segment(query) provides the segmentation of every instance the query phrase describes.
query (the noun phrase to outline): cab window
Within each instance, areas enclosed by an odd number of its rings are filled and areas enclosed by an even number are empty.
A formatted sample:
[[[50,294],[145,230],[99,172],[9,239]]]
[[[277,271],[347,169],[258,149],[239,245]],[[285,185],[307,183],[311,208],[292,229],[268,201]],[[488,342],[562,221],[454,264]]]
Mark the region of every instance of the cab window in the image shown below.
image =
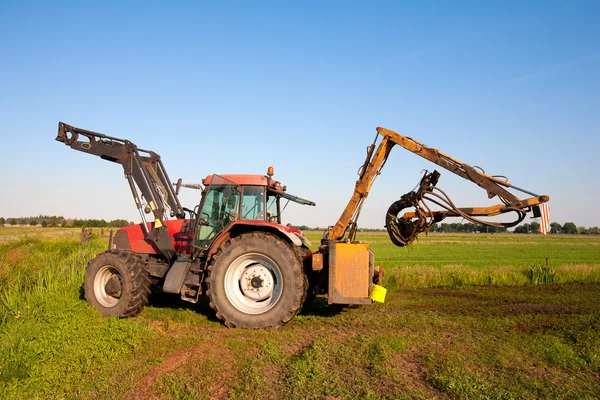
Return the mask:
[[[268,221],[280,223],[279,214],[279,199],[276,195],[269,192],[267,196],[267,213]]]
[[[241,212],[241,219],[246,220],[265,220],[265,186],[245,186],[243,189],[242,205]]]

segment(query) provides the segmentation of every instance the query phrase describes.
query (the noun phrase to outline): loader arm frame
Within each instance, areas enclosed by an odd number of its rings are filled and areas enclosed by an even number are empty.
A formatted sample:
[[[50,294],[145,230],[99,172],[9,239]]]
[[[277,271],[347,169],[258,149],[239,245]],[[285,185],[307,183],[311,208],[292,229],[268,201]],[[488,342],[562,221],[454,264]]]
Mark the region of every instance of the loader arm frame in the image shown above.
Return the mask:
[[[167,258],[171,259],[175,253],[164,222],[168,217],[166,213],[168,207],[171,211],[171,216],[184,219],[184,212],[161,160],[159,155],[151,151],[140,149],[130,141],[75,127],[59,122],[56,140],[69,146],[73,149],[98,156],[103,159],[117,163],[121,165],[143,222],[142,227],[147,238],[154,243]],[[146,207],[154,214],[154,224],[147,224],[144,213]]]
[[[425,175],[421,180],[418,190],[408,193],[390,207],[386,220],[388,231],[393,242],[400,246],[410,243],[418,233],[425,231],[433,223],[441,220],[446,217],[460,216],[484,225],[500,227],[511,227],[522,221],[526,212],[549,200],[548,196],[540,196],[510,184],[507,179],[491,176],[465,163],[459,161],[433,148],[427,146],[413,139],[384,128],[378,127],[375,141],[368,148],[366,160],[359,170],[359,178],[356,183],[353,195],[337,222],[328,232],[328,239],[342,240],[347,233],[350,240],[355,238],[358,218],[364,201],[367,197],[374,181],[381,171],[392,148],[398,145],[442,167],[459,176],[476,184],[486,190],[490,199],[496,196],[501,200],[502,204],[486,207],[456,208],[443,192],[435,187],[440,174],[436,171]],[[518,216],[517,222],[507,223],[499,223],[481,220],[474,218],[480,216],[494,216],[507,212],[516,212]],[[410,235],[399,240],[395,239],[390,231],[399,227],[388,226],[400,222],[401,226],[410,231]],[[441,206],[445,210],[433,211],[420,205],[423,199],[428,196],[433,203]],[[509,187],[533,196],[522,200],[507,190]],[[412,206],[416,208],[416,212],[408,212],[398,219],[395,215],[403,209]],[[375,146],[380,136],[382,137],[379,146]],[[435,193],[434,190],[440,191],[442,195]],[[411,222],[415,217],[417,221]]]

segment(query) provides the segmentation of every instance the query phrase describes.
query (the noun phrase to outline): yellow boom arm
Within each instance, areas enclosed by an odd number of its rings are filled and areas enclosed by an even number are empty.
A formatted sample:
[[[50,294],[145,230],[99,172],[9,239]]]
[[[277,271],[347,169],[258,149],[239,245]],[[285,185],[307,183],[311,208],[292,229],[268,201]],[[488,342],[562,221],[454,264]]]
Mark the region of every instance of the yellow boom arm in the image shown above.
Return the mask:
[[[426,230],[433,223],[441,220],[446,217],[459,216],[484,225],[510,227],[522,221],[526,212],[531,210],[537,215],[539,204],[549,201],[549,196],[540,196],[511,185],[508,180],[488,175],[470,165],[461,162],[435,149],[388,129],[378,127],[375,141],[369,146],[364,164],[359,170],[359,178],[356,183],[354,193],[336,224],[330,229],[327,236],[331,240],[342,240],[348,231],[351,241],[355,237],[358,217],[364,201],[367,197],[376,177],[380,174],[390,152],[394,145],[398,145],[476,184],[487,191],[489,199],[498,196],[502,203],[491,207],[467,208],[456,208],[444,192],[435,187],[439,176],[437,170],[424,176],[417,191],[409,192],[391,206],[386,216],[386,225],[391,238],[394,243],[401,246],[410,243],[420,233]],[[497,223],[475,219],[476,216],[494,216],[508,212],[516,212],[519,216],[517,221],[509,223]],[[530,194],[530,198],[520,199],[506,189],[511,188]],[[427,200],[442,207],[442,211],[432,211],[423,201]],[[396,214],[406,207],[415,207],[415,211],[406,213],[398,219]],[[383,137],[376,147],[379,136]]]

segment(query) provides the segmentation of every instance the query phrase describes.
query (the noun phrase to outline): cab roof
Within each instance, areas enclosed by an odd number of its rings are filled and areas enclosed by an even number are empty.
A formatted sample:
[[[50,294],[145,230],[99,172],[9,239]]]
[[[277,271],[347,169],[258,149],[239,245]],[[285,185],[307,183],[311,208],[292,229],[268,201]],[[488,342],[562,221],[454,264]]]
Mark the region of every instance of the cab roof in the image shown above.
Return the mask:
[[[316,204],[312,201],[288,194],[279,182],[272,179],[264,175],[236,174],[223,174],[221,175],[208,175],[203,181],[204,186],[209,186],[215,176],[219,177],[238,185],[246,185],[265,186],[282,197],[295,202],[306,205],[315,206]]]
[[[219,176],[227,180],[239,185],[247,185],[268,186],[272,188],[277,190],[281,190],[281,184],[275,180],[271,179],[264,175],[240,174],[219,174]],[[211,184],[214,175],[209,175],[203,180],[203,184],[207,186]]]

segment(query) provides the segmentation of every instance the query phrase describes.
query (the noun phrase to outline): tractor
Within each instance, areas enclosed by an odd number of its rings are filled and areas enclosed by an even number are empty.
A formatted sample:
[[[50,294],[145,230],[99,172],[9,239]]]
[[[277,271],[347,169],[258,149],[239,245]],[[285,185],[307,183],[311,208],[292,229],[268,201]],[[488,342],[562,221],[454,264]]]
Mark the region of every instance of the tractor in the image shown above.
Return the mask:
[[[231,174],[209,175],[199,184],[172,183],[158,154],[139,148],[130,141],[75,127],[59,122],[57,140],[72,148],[121,165],[143,222],[119,229],[109,241],[108,249],[91,260],[85,272],[84,287],[86,300],[104,316],[133,317],[141,312],[152,292],[177,294],[185,301],[196,303],[202,295],[208,296],[210,306],[226,326],[245,328],[277,328],[288,322],[318,295],[326,295],[328,304],[369,304],[373,302],[372,290],[382,282],[383,269],[374,266],[374,255],[368,244],[356,240],[357,222],[363,204],[375,179],[380,173],[393,146],[398,145],[486,189],[489,199],[498,196],[502,203],[496,206],[481,208],[457,208],[441,189],[436,187],[440,174],[436,171],[425,173],[416,189],[404,195],[390,206],[386,214],[386,227],[391,240],[396,246],[406,246],[433,224],[447,217],[459,217],[487,225],[509,227],[522,221],[528,211],[539,217],[539,205],[550,200],[548,196],[535,194],[510,184],[506,178],[494,177],[407,137],[385,128],[377,128],[376,140],[369,147],[351,198],[337,222],[326,231],[317,250],[313,252],[302,232],[282,223],[282,212],[289,201],[308,206],[315,206],[314,202],[289,194],[285,186],[273,179],[273,167],[268,167],[266,175]],[[178,195],[182,187],[202,190],[201,201],[192,209],[182,207]],[[480,216],[495,216],[509,212],[517,213],[516,221],[498,223],[479,219]],[[530,194],[530,198],[520,199],[510,192],[509,187]],[[432,210],[431,203],[435,204],[442,210]],[[406,208],[415,208],[399,216]]]

